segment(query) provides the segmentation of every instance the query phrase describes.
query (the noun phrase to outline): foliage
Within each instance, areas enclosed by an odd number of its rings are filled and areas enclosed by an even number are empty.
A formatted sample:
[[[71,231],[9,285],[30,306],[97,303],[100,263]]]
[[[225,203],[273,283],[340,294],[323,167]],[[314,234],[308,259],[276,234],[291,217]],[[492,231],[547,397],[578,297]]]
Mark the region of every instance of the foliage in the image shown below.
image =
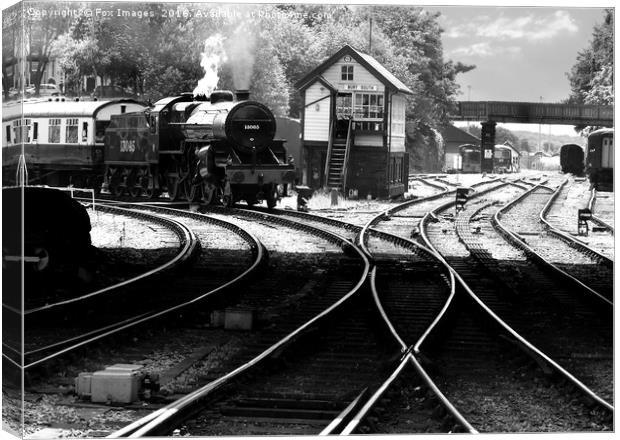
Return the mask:
[[[205,39],[219,33],[227,40],[226,50],[235,54],[219,67],[220,87],[234,87],[240,73],[251,82],[247,85],[254,97],[262,99],[279,113],[288,113],[297,118],[300,114],[300,97],[293,85],[304,75],[346,44],[373,56],[414,92],[408,99],[407,117],[418,129],[434,127],[443,124],[458,92],[455,76],[475,67],[443,59],[440,28],[437,21],[438,13],[430,13],[421,8],[405,6],[291,5],[246,5],[230,6],[241,12],[241,20],[209,14],[213,5],[193,4],[193,15],[184,15],[186,5],[176,4],[176,14],[166,13],[171,5],[151,3],[145,5],[128,3],[122,9],[135,13],[146,13],[140,20],[115,16],[110,18],[77,17],[70,19],[63,34],[54,38],[57,43],[56,52],[67,75],[68,86],[79,94],[83,75],[98,76],[102,82],[129,87],[151,100],[193,89],[204,74],[200,62]],[[235,43],[241,37],[242,45]],[[57,33],[64,29],[57,26]]]
[[[518,149],[522,146],[518,136],[514,134],[509,130],[505,128],[500,126],[496,126],[495,131],[495,144],[505,144],[503,143],[508,142],[513,146]],[[481,125],[468,125],[466,131],[475,136],[481,138]]]
[[[592,40],[587,48],[579,52],[575,63],[567,75],[571,86],[571,94],[568,102],[584,104],[604,104],[613,105],[614,101],[613,96],[614,19],[614,13],[612,9],[606,9],[603,23],[598,24],[594,27]]]

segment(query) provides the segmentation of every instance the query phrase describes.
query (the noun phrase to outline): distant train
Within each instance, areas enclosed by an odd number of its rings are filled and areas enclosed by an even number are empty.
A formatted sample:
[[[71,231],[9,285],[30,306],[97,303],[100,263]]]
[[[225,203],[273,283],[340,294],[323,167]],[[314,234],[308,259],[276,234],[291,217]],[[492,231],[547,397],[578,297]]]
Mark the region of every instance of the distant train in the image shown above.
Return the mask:
[[[495,145],[493,167],[494,173],[511,173],[520,171],[520,157],[517,150],[508,145]]]
[[[614,153],[614,128],[604,128],[592,132],[588,137],[586,156],[586,172],[592,184],[596,189],[604,191],[613,191]]]
[[[481,169],[480,146],[470,144],[466,144],[459,147],[459,154],[461,158],[461,173],[480,173]]]
[[[564,173],[571,173],[579,176],[583,174],[584,170],[584,148],[576,144],[564,144],[560,150],[560,161],[561,171]]]
[[[518,151],[508,145],[495,145],[494,149],[493,164],[493,172],[498,173],[507,173],[518,172],[520,169],[520,157]],[[466,144],[459,147],[460,163],[461,161],[460,172],[465,173],[477,173],[481,172],[481,160],[480,145]]]
[[[40,102],[24,104],[23,114],[16,109],[3,117],[6,134],[3,151],[5,184],[11,184],[23,145],[30,184],[69,185],[107,190],[116,196],[157,197],[165,191],[172,200],[198,201],[230,205],[242,199],[251,205],[265,199],[269,207],[274,207],[278,199],[297,178],[293,157],[288,155],[282,139],[276,139],[276,118],[264,104],[249,99],[249,92],[219,90],[208,96],[194,96],[190,93],[162,99],[150,107],[132,100],[76,102]]]

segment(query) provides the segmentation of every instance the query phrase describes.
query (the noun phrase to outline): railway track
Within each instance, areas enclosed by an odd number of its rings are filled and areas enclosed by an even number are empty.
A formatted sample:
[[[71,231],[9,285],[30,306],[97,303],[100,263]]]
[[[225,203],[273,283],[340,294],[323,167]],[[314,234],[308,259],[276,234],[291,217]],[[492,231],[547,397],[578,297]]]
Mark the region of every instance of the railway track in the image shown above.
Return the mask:
[[[588,181],[584,179],[571,178],[559,187],[545,211],[543,220],[549,223],[550,227],[572,238],[578,247],[583,244],[602,256],[601,260],[614,260],[614,249],[613,228],[594,215],[588,225],[588,232],[580,235],[578,228],[578,213],[579,209],[589,208],[592,212],[596,191],[590,191]]]
[[[558,373],[568,379],[586,396],[586,400],[593,400],[606,411],[611,411],[613,366],[611,324],[609,310],[601,312],[600,305],[573,294],[574,286],[559,282],[531,261],[526,253],[520,249],[509,245],[504,238],[492,227],[491,220],[497,209],[511,197],[503,190],[501,194],[497,191],[469,200],[466,211],[460,211],[455,220],[447,211],[453,206],[447,205],[437,210],[434,216],[441,221],[433,223],[429,214],[424,220],[424,236],[428,246],[440,253],[472,292],[477,301],[486,307],[513,330],[515,335],[524,338],[517,344],[532,343],[529,349],[547,374]],[[591,321],[591,326],[582,324]]]
[[[611,426],[611,416],[603,410],[593,410],[589,407],[576,401],[573,387],[564,383],[550,381],[517,343],[513,335],[496,321],[468,295],[457,293],[457,299],[447,312],[447,320],[421,345],[419,356],[425,360],[425,367],[442,392],[477,432],[489,433],[514,432],[540,432],[591,431],[609,430]]]
[[[155,325],[158,320],[176,314],[182,314],[238,285],[258,269],[265,256],[261,243],[252,235],[233,225],[196,214],[183,214],[167,218],[159,214],[158,219],[171,224],[183,224],[187,231],[188,216],[193,218],[192,230],[199,232],[195,235],[192,231],[192,254],[198,253],[191,261],[187,261],[182,272],[169,270],[162,275],[155,269],[140,277],[109,288],[104,297],[93,296],[76,300],[66,305],[59,305],[45,321],[27,325],[25,350],[26,368],[31,368],[68,354],[75,356],[73,352],[79,349],[83,350],[105,338],[122,338],[122,333],[137,326]],[[152,217],[152,213],[115,207],[106,207],[101,209],[134,214],[141,218]],[[209,246],[209,234],[228,237],[214,249]],[[170,295],[165,286],[174,286],[175,295]],[[59,329],[56,319],[61,319],[65,324]],[[204,243],[204,248],[197,244],[198,238]],[[227,269],[222,265],[228,261]],[[39,313],[32,316],[39,318]]]
[[[550,265],[563,272],[568,276],[578,281],[585,289],[589,290],[607,300],[613,303],[613,261],[591,248],[573,239],[570,235],[559,233],[553,229],[545,219],[545,215],[558,192],[544,187],[535,187],[518,198],[498,212],[497,220],[500,227],[507,229]]]
[[[297,347],[296,341],[308,332],[328,320],[335,311],[350,307],[349,303],[355,300],[368,272],[368,263],[347,238],[299,222],[264,213],[236,210],[220,213],[218,209],[209,211],[209,215],[216,218],[222,217],[254,232],[265,245],[270,254],[269,263],[260,279],[256,279],[252,285],[246,287],[235,306],[252,307],[256,309],[256,326],[244,338],[244,347],[228,359],[220,369],[208,372],[204,377],[203,387],[174,403],[165,410],[148,418],[139,421],[114,434],[139,436],[154,432],[168,432],[196,411],[202,410],[205,399],[209,400],[215,391],[238,380],[244,380],[265,363],[269,364],[274,355],[279,358],[288,347]],[[279,234],[272,234],[277,224]],[[270,400],[265,397],[263,403],[267,404]]]
[[[592,220],[605,230],[614,235],[614,228],[613,226],[615,217],[613,192],[599,192],[592,188],[588,206],[592,213]]]

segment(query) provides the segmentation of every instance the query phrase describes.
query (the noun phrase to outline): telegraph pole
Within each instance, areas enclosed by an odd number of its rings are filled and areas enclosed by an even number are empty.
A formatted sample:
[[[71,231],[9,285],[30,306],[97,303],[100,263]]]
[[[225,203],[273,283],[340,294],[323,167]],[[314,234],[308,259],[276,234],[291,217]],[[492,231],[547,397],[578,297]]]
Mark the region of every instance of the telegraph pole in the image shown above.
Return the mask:
[[[540,152],[542,151],[541,144],[541,125],[539,122],[539,126],[538,143],[538,151]],[[540,98],[540,103],[542,104],[543,97],[541,95]]]

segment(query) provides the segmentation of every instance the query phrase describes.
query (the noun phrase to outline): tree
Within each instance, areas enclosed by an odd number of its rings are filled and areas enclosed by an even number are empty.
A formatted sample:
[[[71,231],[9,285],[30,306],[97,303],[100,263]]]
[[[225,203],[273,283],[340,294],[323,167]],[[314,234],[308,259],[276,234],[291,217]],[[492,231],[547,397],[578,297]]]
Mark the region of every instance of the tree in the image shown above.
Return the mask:
[[[51,55],[58,37],[68,29],[72,19],[70,17],[59,15],[52,15],[44,16],[40,14],[33,14],[26,12],[24,19],[24,31],[27,36],[27,44],[25,48],[26,60],[31,62],[32,69],[30,79],[36,90],[34,94],[39,95],[40,85],[42,81]],[[47,10],[46,3],[42,2],[28,3],[28,11],[40,11]]]
[[[595,25],[593,32],[593,37],[589,47],[579,52],[575,63],[567,74],[571,88],[571,94],[568,102],[584,104],[613,104],[613,67],[614,45],[614,11],[606,8],[603,23]]]
[[[527,139],[522,139],[520,142],[519,146],[519,150],[524,152],[528,152],[532,151],[528,141]]]

